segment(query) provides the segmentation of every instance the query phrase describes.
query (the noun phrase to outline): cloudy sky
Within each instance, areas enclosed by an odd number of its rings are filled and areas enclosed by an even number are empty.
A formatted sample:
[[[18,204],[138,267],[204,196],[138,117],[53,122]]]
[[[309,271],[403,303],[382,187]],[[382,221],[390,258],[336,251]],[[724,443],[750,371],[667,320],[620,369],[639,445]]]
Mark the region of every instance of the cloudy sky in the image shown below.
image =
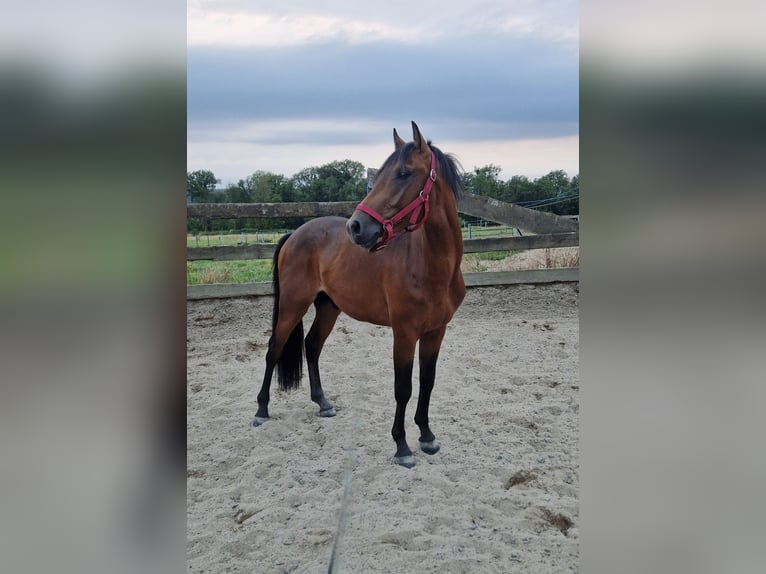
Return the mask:
[[[320,3],[307,0],[188,0],[187,21],[188,63],[188,170],[211,169],[225,186],[260,169],[290,175],[303,168],[345,158],[359,161],[368,167],[378,167],[393,149],[391,131],[394,126],[405,139],[411,139],[410,120],[415,120],[423,133],[444,151],[454,153],[467,171],[490,163],[501,166],[504,179],[516,174],[537,177],[555,169],[565,169],[571,176],[579,172],[578,71],[578,2],[569,0],[438,0],[367,2],[348,0],[327,0]]]

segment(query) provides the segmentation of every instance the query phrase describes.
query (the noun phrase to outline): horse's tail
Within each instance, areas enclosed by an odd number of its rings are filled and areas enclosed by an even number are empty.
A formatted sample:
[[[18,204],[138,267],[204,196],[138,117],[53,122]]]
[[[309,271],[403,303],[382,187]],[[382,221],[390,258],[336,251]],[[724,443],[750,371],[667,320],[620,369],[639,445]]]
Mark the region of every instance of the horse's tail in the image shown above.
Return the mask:
[[[279,387],[284,390],[292,390],[298,388],[302,377],[304,345],[304,336],[302,320],[300,320],[289,336],[277,361],[277,372]],[[290,236],[289,232],[280,239],[277,245],[273,259],[273,282],[274,302],[272,322],[272,343],[276,333],[276,328],[279,317],[280,289],[278,263],[279,254],[283,246]]]

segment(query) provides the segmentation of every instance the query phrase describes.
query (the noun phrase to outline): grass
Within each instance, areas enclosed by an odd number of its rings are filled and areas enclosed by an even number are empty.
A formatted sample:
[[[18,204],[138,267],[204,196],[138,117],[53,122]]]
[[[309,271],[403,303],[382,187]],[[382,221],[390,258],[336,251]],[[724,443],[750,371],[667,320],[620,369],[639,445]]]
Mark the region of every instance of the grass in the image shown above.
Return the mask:
[[[580,253],[579,249],[565,248],[561,248],[554,251],[550,249],[545,249],[546,268],[557,267],[563,267],[568,268],[575,267],[579,267],[580,261]]]
[[[209,231],[197,234],[187,233],[187,247],[207,247],[208,237],[211,246],[221,246],[221,235],[223,234],[224,245],[236,245],[240,242],[242,233],[238,231],[215,232]],[[499,225],[481,226],[473,225],[471,231],[472,238],[504,236],[513,234],[513,227]],[[268,243],[276,243],[283,234],[288,233],[287,229],[278,231],[244,232],[244,239],[247,244],[260,243],[264,241]],[[461,229],[464,240],[468,238],[468,229],[464,225]]]
[[[244,260],[242,261],[187,261],[187,285],[192,285],[216,283],[232,283],[265,282],[272,281],[272,265],[271,260]]]
[[[187,285],[193,285],[217,283],[231,283],[270,282],[272,278],[272,264],[270,259],[262,260],[216,261],[187,261]],[[221,246],[221,240],[225,246],[235,246],[243,244],[276,243],[285,232],[262,232],[264,233],[202,234],[198,236],[187,234],[187,248],[202,247],[216,247]]]
[[[487,271],[487,267],[483,264],[479,254],[471,253],[473,254],[464,254],[461,263],[461,271],[465,273],[466,272],[482,272]]]
[[[478,253],[468,255],[475,255],[480,256],[481,259],[486,260],[495,261],[502,260],[520,251],[516,250],[511,250],[509,251],[494,251]]]
[[[480,272],[487,271],[487,267],[484,263],[488,261],[500,261],[520,251],[514,250],[510,251],[496,251],[477,253],[472,253],[464,254],[461,263],[461,270],[464,272]]]
[[[202,233],[199,235],[187,234],[187,247],[211,247],[221,246],[221,238],[223,238],[223,245],[228,246],[235,246],[243,243],[250,245],[260,243],[276,243],[283,234],[287,233],[284,231],[276,232],[242,233],[225,233],[215,232]],[[472,238],[487,237],[492,237],[512,235],[512,228],[505,226],[490,226],[484,227],[472,226]],[[462,228],[462,234],[464,239],[468,239],[468,232],[466,228]],[[502,252],[507,254],[510,252]]]
[[[276,243],[285,232],[265,232],[261,233],[247,233],[223,234],[223,245],[228,246],[235,246],[243,243],[248,245],[264,243]],[[210,247],[214,247],[221,246],[221,233],[209,233],[196,236],[192,234],[187,234],[187,247],[208,247],[208,242]]]
[[[549,248],[525,251],[490,252],[484,253],[470,253],[464,255],[461,264],[461,271],[466,272],[479,272],[507,270],[553,268],[566,268],[579,267],[579,248]],[[502,262],[499,264],[493,264],[493,262]]]
[[[509,235],[509,236],[513,234],[513,228],[506,226],[488,226],[484,227],[480,226],[472,226],[471,233],[471,238],[473,239],[487,237],[493,237]],[[462,227],[462,233],[463,239],[468,239],[468,231],[466,227]]]
[[[241,261],[187,261],[187,285],[222,283],[271,282],[271,260],[243,260]],[[493,251],[481,253],[469,253],[464,255],[461,266],[462,272],[488,272],[491,262],[504,260],[522,251]],[[572,250],[564,249],[540,249],[540,256],[544,258],[543,267],[579,267],[579,249]],[[244,240],[245,244],[265,243],[276,243],[284,232],[269,233],[223,234],[223,244],[229,246],[235,246]],[[509,235],[513,232],[511,228],[502,226],[472,227],[472,238]],[[193,235],[187,235],[187,247],[207,247],[209,237],[201,234],[198,239]],[[209,236],[210,247],[221,246],[221,234]],[[467,230],[463,229],[463,237],[467,238]]]

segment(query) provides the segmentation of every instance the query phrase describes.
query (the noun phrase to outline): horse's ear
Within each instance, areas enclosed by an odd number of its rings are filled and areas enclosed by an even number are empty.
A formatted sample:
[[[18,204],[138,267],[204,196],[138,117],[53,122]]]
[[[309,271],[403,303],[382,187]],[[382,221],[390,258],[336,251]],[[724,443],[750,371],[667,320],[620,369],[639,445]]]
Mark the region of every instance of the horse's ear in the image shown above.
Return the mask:
[[[428,144],[426,139],[422,136],[418,127],[416,123],[412,121],[413,136],[413,140],[416,148],[420,151],[428,151]]]
[[[405,142],[398,134],[395,128],[393,130],[393,137],[395,146],[395,150],[397,150],[401,148],[405,143]]]

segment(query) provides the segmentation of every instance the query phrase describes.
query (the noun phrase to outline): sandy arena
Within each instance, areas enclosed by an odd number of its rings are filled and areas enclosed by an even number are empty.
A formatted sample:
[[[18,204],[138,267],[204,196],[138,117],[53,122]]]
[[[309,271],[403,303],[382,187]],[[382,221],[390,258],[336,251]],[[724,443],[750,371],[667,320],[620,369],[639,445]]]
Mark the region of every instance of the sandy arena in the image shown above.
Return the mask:
[[[335,418],[318,418],[318,407],[310,401],[307,374],[298,392],[284,393],[272,384],[271,420],[258,429],[251,426],[262,376],[272,312],[271,297],[194,301],[187,303],[187,442],[187,552],[189,573],[326,573],[344,507],[335,573],[553,573],[578,571],[578,436],[579,414],[578,343],[578,283],[472,288],[449,326],[441,351],[430,409],[431,427],[443,448],[432,457],[417,449],[418,430],[413,420],[418,393],[417,367],[406,418],[408,441],[416,457],[416,468],[408,470],[392,463],[395,446],[390,434],[394,410],[391,330],[340,317],[320,359],[323,388],[338,412]],[[343,507],[344,480],[350,475],[350,487]],[[303,321],[306,331],[313,317],[312,309]]]

